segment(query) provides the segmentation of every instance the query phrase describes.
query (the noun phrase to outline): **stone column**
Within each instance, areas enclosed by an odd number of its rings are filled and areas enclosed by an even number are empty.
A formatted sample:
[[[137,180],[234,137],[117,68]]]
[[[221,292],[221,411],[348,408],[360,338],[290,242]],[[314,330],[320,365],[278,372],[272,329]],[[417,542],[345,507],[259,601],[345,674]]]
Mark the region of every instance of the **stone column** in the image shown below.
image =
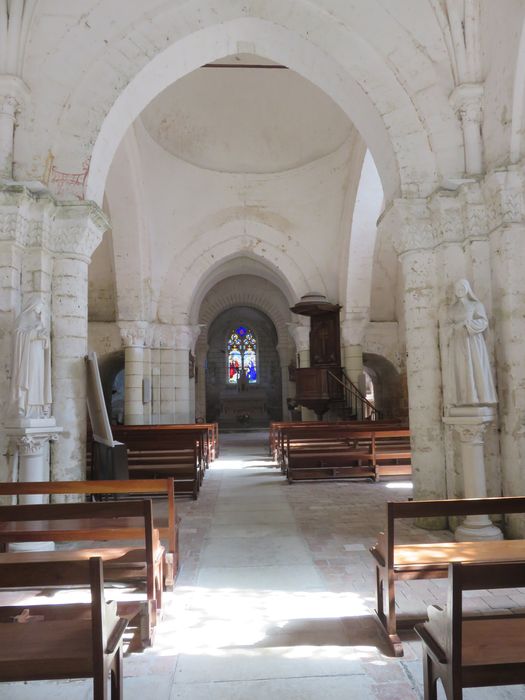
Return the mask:
[[[478,83],[464,83],[457,86],[449,97],[450,103],[459,116],[462,124],[465,156],[465,172],[469,175],[477,175],[483,173],[483,143],[481,131],[482,115],[483,85]]]
[[[160,360],[160,411],[159,422],[162,424],[171,424],[175,422],[174,418],[175,412],[175,373],[174,362],[175,360],[173,347],[174,343],[174,332],[172,326],[163,324],[158,327],[160,346],[159,356]]]
[[[54,415],[58,424],[65,429],[52,450],[52,480],[84,479],[85,475],[85,450],[87,415],[86,400],[86,379],[85,358],[87,351],[88,263],[93,252],[100,242],[104,231],[110,226],[101,210],[94,203],[81,202],[77,203],[55,203],[50,234],[50,246],[54,253],[52,280],[52,381]]]
[[[206,418],[206,364],[209,347],[207,343],[199,341],[196,346],[196,413],[197,417]]]
[[[368,310],[355,310],[347,312],[345,319],[341,325],[341,332],[343,344],[343,365],[346,373],[351,382],[363,393],[364,382],[363,381],[363,356],[362,345],[365,329],[368,322]],[[359,402],[356,406],[356,418],[361,421],[364,417],[362,414],[362,407]]]
[[[287,325],[290,333],[295,343],[297,352],[298,367],[302,368],[306,368],[310,367],[310,326],[308,321],[308,325],[304,325],[300,323],[288,323]],[[316,421],[317,417],[314,411],[305,407],[301,406],[301,417],[302,421]]]
[[[124,424],[129,425],[143,425],[145,421],[144,414],[143,391],[145,347],[147,324],[139,321],[119,322],[120,331],[125,350],[124,416]]]
[[[525,368],[523,345],[525,334],[525,277],[523,273],[525,260],[525,224],[524,177],[522,164],[507,171],[495,172],[486,178],[484,189],[488,212],[490,253],[493,290],[494,336],[497,340],[495,348],[499,405],[502,482],[504,495],[521,495],[523,491],[523,476],[525,465]],[[525,533],[525,520],[519,516],[510,516],[507,521],[507,534],[511,537],[523,537]]]
[[[151,391],[152,395],[151,412],[151,419],[153,424],[156,424],[160,423],[160,391],[161,387],[160,378],[160,346],[161,340],[159,326],[155,326],[152,335],[152,345],[150,354],[151,360]]]
[[[12,181],[13,177],[14,134],[15,130],[16,114],[23,104],[29,98],[29,90],[23,81],[15,75],[2,75],[0,78],[0,180]]]
[[[32,428],[8,429],[8,433],[18,461],[18,482],[50,481],[49,451],[49,443],[57,440],[63,428]],[[54,542],[50,541],[26,542],[13,543],[9,546],[11,551],[49,551],[55,548]],[[18,504],[41,504],[49,501],[49,496],[35,494],[33,495],[19,495]]]
[[[441,369],[438,338],[438,317],[439,297],[436,276],[434,247],[436,243],[426,200],[416,199],[412,200],[396,200],[381,218],[380,226],[388,226],[393,232],[394,244],[401,263],[404,294],[404,309],[407,355],[407,367],[414,490],[416,499],[440,499],[446,497],[442,416],[442,392]],[[424,525],[431,528],[441,528],[446,526],[444,518],[426,519]]]
[[[487,496],[484,456],[484,433],[487,426],[495,420],[495,408],[481,406],[477,407],[451,407],[449,415],[442,420],[454,429],[460,437],[464,484],[464,498],[483,498]],[[504,539],[501,530],[492,524],[488,515],[468,515],[462,525],[455,530],[455,540],[460,541],[474,541],[497,540]]]
[[[175,392],[175,408],[174,423],[193,423],[195,420],[195,405],[191,403],[190,389],[189,366],[189,352],[195,353],[195,344],[202,327],[201,325],[192,325],[178,324],[173,327],[174,331],[174,370]]]

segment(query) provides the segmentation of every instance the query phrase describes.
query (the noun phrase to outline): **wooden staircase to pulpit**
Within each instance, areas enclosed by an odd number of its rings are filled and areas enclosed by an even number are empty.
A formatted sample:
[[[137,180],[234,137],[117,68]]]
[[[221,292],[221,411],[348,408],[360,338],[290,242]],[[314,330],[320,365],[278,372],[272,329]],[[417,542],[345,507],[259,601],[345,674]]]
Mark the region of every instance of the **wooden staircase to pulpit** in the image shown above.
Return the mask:
[[[295,404],[314,410],[319,420],[323,419],[324,414],[330,409],[337,413],[342,420],[367,419],[376,420],[380,414],[346,375],[341,365],[340,328],[339,314],[341,306],[337,304],[332,304],[319,295],[306,295],[296,306],[291,308],[292,312],[310,317],[310,367],[295,369],[296,389]]]

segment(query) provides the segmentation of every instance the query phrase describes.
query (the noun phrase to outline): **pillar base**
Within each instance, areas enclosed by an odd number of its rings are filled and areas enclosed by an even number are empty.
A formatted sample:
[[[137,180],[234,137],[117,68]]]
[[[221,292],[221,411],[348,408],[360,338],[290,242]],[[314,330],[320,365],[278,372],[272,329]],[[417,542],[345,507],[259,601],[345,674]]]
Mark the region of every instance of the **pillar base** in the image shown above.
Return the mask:
[[[477,541],[502,540],[504,539],[501,531],[496,525],[491,524],[483,527],[471,527],[463,525],[459,526],[455,531],[454,536],[456,541],[460,542]]]

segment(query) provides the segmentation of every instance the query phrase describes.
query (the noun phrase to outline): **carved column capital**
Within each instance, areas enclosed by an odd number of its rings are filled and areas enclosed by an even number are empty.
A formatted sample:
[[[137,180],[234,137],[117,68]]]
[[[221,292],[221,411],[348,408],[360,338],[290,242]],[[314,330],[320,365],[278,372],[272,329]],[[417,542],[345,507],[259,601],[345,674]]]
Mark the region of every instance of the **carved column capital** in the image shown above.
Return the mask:
[[[343,346],[362,345],[365,331],[369,321],[368,309],[359,309],[359,310],[348,311],[345,318],[341,324],[341,331],[343,342]]]
[[[119,327],[121,338],[124,347],[144,347],[148,333],[149,325],[147,322],[141,321],[119,321],[118,325]]]
[[[472,121],[480,124],[482,119],[482,103],[484,91],[484,86],[480,83],[460,83],[452,92],[449,96],[449,101],[452,107],[462,120]]]
[[[30,92],[29,88],[21,78],[15,75],[9,74],[4,74],[0,76],[0,113],[8,115],[14,119],[16,112],[22,108],[28,101],[30,97]]]
[[[299,323],[287,323],[288,330],[295,343],[297,352],[301,352],[309,350],[310,346],[310,327]]]
[[[32,456],[41,454],[46,443],[58,441],[59,434],[64,430],[60,427],[54,427],[49,429],[42,428],[38,429],[34,428],[23,428],[13,429],[7,428],[6,430],[10,443],[21,456]]]
[[[524,177],[517,167],[511,169],[498,171],[488,174],[483,183],[483,187],[489,222],[489,228],[491,232],[502,226],[513,224],[522,224],[525,218]]]
[[[400,256],[410,252],[432,249],[436,246],[437,240],[427,199],[419,198],[408,199],[402,198],[394,200],[381,216],[378,223],[378,228],[386,227],[390,229],[395,252]]]
[[[99,207],[94,202],[63,203],[56,201],[52,217],[53,224],[50,236],[50,248],[57,254],[64,257],[80,258],[89,262],[94,251],[101,241],[104,232],[110,228],[108,219]]]
[[[433,227],[435,234],[436,243],[461,243],[464,238],[464,231],[461,202],[456,191],[441,190],[430,198],[429,203]]]
[[[205,325],[206,324],[198,324],[192,325],[178,324],[173,326],[173,333],[174,349],[179,350],[188,350],[194,354],[197,339]]]

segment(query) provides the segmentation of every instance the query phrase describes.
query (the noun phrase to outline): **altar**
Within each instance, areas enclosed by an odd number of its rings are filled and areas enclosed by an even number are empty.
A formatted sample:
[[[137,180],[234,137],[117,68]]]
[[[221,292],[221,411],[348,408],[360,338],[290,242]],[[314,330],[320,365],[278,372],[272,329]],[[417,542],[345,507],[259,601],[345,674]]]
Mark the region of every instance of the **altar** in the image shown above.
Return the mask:
[[[221,393],[220,413],[218,422],[220,427],[225,428],[230,428],[267,427],[270,419],[267,407],[266,392],[262,387],[246,385],[242,391],[239,391],[237,386],[233,387],[226,387]]]

